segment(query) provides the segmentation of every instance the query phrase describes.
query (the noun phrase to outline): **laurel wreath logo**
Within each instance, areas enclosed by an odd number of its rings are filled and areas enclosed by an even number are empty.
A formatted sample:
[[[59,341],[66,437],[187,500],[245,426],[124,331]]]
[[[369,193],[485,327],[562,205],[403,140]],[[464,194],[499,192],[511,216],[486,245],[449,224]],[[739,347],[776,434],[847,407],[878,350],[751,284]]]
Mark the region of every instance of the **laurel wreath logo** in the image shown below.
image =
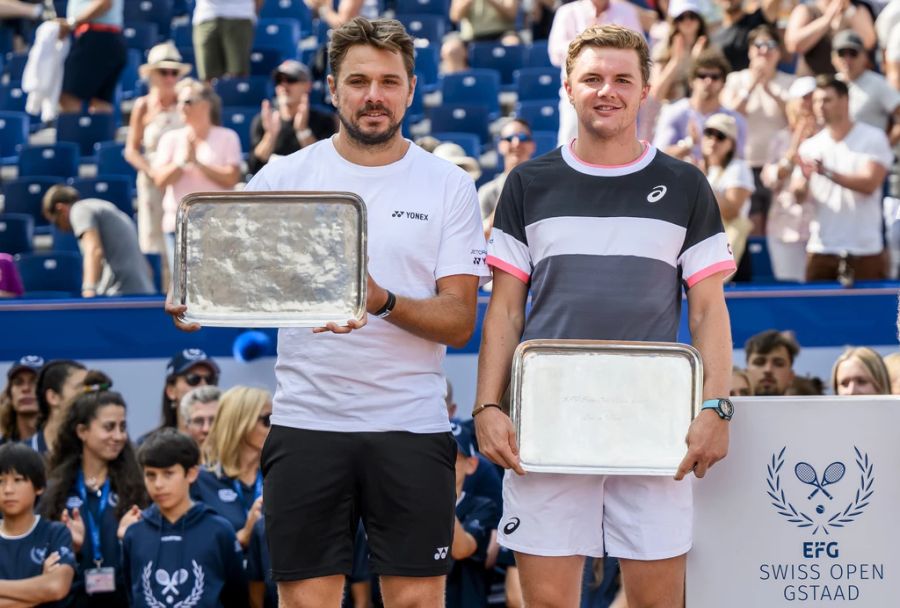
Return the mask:
[[[195,560],[191,560],[192,569],[195,579],[191,594],[183,600],[174,604],[170,607],[156,599],[153,593],[151,585],[151,579],[153,562],[150,560],[144,568],[142,574],[142,588],[145,601],[149,608],[192,608],[198,604],[202,598],[204,590],[204,573],[202,568]]]
[[[860,481],[853,500],[844,508],[839,510],[824,521],[813,517],[799,510],[787,499],[781,484],[781,470],[784,464],[785,445],[779,452],[773,454],[770,462],[767,466],[767,476],[768,494],[777,512],[789,522],[800,528],[814,527],[813,535],[821,531],[830,536],[829,528],[841,528],[854,521],[863,514],[873,493],[874,475],[874,465],[870,461],[867,453],[863,453],[854,445],[857,466],[860,471]]]

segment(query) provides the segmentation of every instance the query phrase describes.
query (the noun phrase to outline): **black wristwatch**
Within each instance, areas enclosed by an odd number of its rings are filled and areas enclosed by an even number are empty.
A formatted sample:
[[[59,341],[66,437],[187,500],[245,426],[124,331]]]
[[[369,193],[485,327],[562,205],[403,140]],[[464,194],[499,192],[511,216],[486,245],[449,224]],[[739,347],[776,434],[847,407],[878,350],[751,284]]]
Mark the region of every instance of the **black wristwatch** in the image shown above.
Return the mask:
[[[728,421],[732,419],[734,412],[734,404],[727,398],[706,399],[702,404],[701,411],[711,409],[715,411],[721,419]]]
[[[396,304],[396,297],[393,293],[386,289],[387,295],[387,300],[383,307],[374,313],[375,316],[383,319],[389,316],[393,310]]]

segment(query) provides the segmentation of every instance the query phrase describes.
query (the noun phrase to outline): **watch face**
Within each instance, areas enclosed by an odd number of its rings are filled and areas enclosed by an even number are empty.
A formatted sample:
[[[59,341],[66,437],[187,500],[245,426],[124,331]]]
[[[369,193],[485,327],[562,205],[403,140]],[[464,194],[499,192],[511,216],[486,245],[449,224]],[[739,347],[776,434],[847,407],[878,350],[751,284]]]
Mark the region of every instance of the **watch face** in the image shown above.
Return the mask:
[[[719,404],[719,408],[723,414],[727,417],[732,417],[734,412],[734,406],[732,402],[728,399],[720,399]]]

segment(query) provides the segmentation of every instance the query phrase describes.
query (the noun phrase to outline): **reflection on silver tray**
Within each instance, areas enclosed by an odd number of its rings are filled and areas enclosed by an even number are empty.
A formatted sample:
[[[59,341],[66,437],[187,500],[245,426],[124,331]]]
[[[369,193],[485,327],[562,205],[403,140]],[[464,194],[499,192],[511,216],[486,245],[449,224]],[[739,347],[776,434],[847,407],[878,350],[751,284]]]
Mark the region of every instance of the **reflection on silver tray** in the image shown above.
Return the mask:
[[[177,213],[174,301],[187,305],[186,320],[209,326],[263,327],[316,327],[332,321],[342,325],[351,319],[361,319],[365,311],[366,287],[365,263],[366,251],[366,212],[364,202],[356,194],[327,192],[229,192],[192,194],[182,200]]]
[[[519,345],[514,356],[511,389],[511,415],[517,432],[522,466],[530,472],[650,475],[673,475],[686,452],[685,439],[688,428],[700,405],[702,392],[702,366],[699,353],[690,346],[671,343],[592,341],[583,340],[530,340]]]

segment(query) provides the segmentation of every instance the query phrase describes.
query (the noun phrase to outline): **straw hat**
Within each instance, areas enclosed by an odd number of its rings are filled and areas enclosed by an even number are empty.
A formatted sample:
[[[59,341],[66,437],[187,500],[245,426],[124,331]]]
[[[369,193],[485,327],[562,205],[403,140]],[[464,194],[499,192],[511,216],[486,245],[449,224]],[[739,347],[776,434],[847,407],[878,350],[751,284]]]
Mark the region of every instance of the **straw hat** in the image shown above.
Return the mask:
[[[459,167],[464,170],[476,181],[481,175],[481,168],[477,160],[471,157],[467,156],[463,148],[458,144],[451,142],[443,142],[436,146],[433,151],[434,155],[455,164]]]
[[[734,117],[724,113],[717,113],[708,118],[704,125],[704,129],[713,129],[718,131],[735,141],[737,140],[738,128],[737,123]]]
[[[141,78],[145,80],[149,78],[150,73],[154,70],[163,69],[172,69],[179,70],[179,78],[186,76],[192,69],[190,65],[182,62],[182,56],[172,42],[166,42],[153,46],[148,54],[147,62],[139,67],[139,74]]]

